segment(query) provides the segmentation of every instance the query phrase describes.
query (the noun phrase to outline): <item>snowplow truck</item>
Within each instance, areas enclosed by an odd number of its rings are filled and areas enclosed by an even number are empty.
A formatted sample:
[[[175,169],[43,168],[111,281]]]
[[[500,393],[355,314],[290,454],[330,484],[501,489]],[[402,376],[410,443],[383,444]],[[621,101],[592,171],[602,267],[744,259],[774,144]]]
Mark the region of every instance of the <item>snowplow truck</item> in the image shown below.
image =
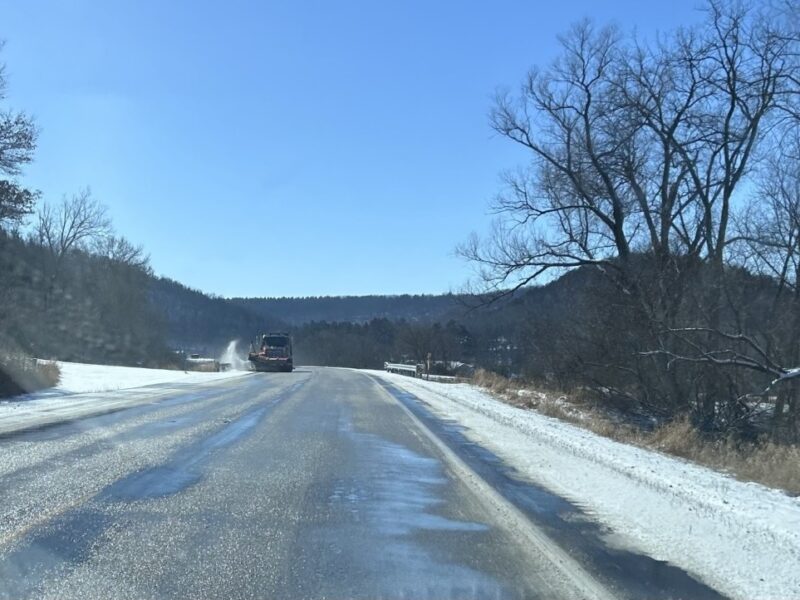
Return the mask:
[[[259,349],[251,348],[248,358],[256,371],[267,372],[291,372],[293,368],[292,343],[289,334],[285,333],[268,333],[261,336]]]

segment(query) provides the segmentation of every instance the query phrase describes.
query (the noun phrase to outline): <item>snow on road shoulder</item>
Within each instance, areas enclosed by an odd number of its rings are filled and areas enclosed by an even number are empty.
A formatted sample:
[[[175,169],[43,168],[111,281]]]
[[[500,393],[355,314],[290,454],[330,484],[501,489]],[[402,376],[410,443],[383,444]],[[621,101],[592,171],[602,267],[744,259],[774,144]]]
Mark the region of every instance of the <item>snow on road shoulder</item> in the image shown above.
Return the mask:
[[[754,483],[740,482],[722,473],[652,451],[617,442],[556,419],[505,404],[469,384],[440,384],[372,370],[371,374],[381,377],[417,396],[439,415],[460,422],[469,437],[492,451],[523,475],[577,504],[591,517],[612,528],[615,541],[686,570],[728,596],[745,599],[800,599],[800,499]]]
[[[46,391],[33,396],[47,396],[56,393],[77,393],[100,392],[127,389],[165,383],[202,383],[244,375],[244,371],[227,371],[216,373],[192,372],[187,371],[99,365],[65,362],[57,362],[61,372],[60,384],[51,391]]]
[[[248,375],[248,371],[229,371],[217,373],[192,372],[58,362],[61,372],[61,381],[55,388],[0,401],[0,435],[31,428],[121,409],[156,400],[176,392],[187,391],[198,386],[221,383],[232,378]]]

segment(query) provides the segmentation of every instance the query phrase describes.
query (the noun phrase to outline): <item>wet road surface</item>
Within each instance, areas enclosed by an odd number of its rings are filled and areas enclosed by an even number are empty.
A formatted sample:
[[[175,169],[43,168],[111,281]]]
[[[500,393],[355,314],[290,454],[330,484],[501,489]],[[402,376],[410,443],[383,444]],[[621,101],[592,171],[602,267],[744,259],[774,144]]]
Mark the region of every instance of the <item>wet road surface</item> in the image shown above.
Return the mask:
[[[467,440],[455,425],[435,419],[415,397],[356,371],[307,367],[290,374],[255,374],[211,386],[190,386],[180,392],[122,411],[0,436],[0,598],[611,598],[716,598],[714,592],[674,568],[633,553],[605,547],[597,527],[581,519],[576,507],[522,481],[490,454]]]

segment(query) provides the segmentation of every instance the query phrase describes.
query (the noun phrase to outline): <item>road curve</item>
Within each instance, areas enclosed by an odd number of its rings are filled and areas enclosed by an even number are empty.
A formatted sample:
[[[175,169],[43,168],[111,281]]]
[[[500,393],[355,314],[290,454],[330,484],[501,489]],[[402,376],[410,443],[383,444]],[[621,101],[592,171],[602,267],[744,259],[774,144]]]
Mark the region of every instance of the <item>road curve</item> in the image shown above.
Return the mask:
[[[35,598],[533,598],[636,597],[636,589],[602,567],[559,541],[557,530],[546,531],[504,491],[502,465],[475,465],[475,448],[458,449],[457,428],[434,420],[412,399],[357,371],[303,367],[291,374],[254,374],[209,386],[195,385],[111,413],[5,434],[0,438],[0,599]],[[675,589],[668,580],[653,597],[716,597],[696,582]]]

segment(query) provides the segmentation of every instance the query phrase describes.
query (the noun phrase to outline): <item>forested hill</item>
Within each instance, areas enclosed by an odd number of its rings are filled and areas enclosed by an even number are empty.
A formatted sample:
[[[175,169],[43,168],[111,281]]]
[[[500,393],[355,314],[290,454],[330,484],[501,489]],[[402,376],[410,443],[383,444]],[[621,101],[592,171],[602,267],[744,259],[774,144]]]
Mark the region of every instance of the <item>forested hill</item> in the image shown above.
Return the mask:
[[[168,278],[152,278],[149,285],[151,301],[154,309],[162,318],[166,325],[165,336],[171,348],[184,348],[216,354],[232,339],[251,340],[265,330],[282,330],[288,327],[287,323],[264,311],[257,313],[223,298],[214,296],[195,290]]]
[[[278,319],[292,325],[300,325],[314,321],[364,323],[376,318],[383,318],[391,320],[404,320],[423,323],[429,323],[462,317],[466,310],[465,303],[470,297],[454,294],[441,295],[401,295],[387,296],[381,295],[278,298],[234,298],[229,301],[265,318]]]

